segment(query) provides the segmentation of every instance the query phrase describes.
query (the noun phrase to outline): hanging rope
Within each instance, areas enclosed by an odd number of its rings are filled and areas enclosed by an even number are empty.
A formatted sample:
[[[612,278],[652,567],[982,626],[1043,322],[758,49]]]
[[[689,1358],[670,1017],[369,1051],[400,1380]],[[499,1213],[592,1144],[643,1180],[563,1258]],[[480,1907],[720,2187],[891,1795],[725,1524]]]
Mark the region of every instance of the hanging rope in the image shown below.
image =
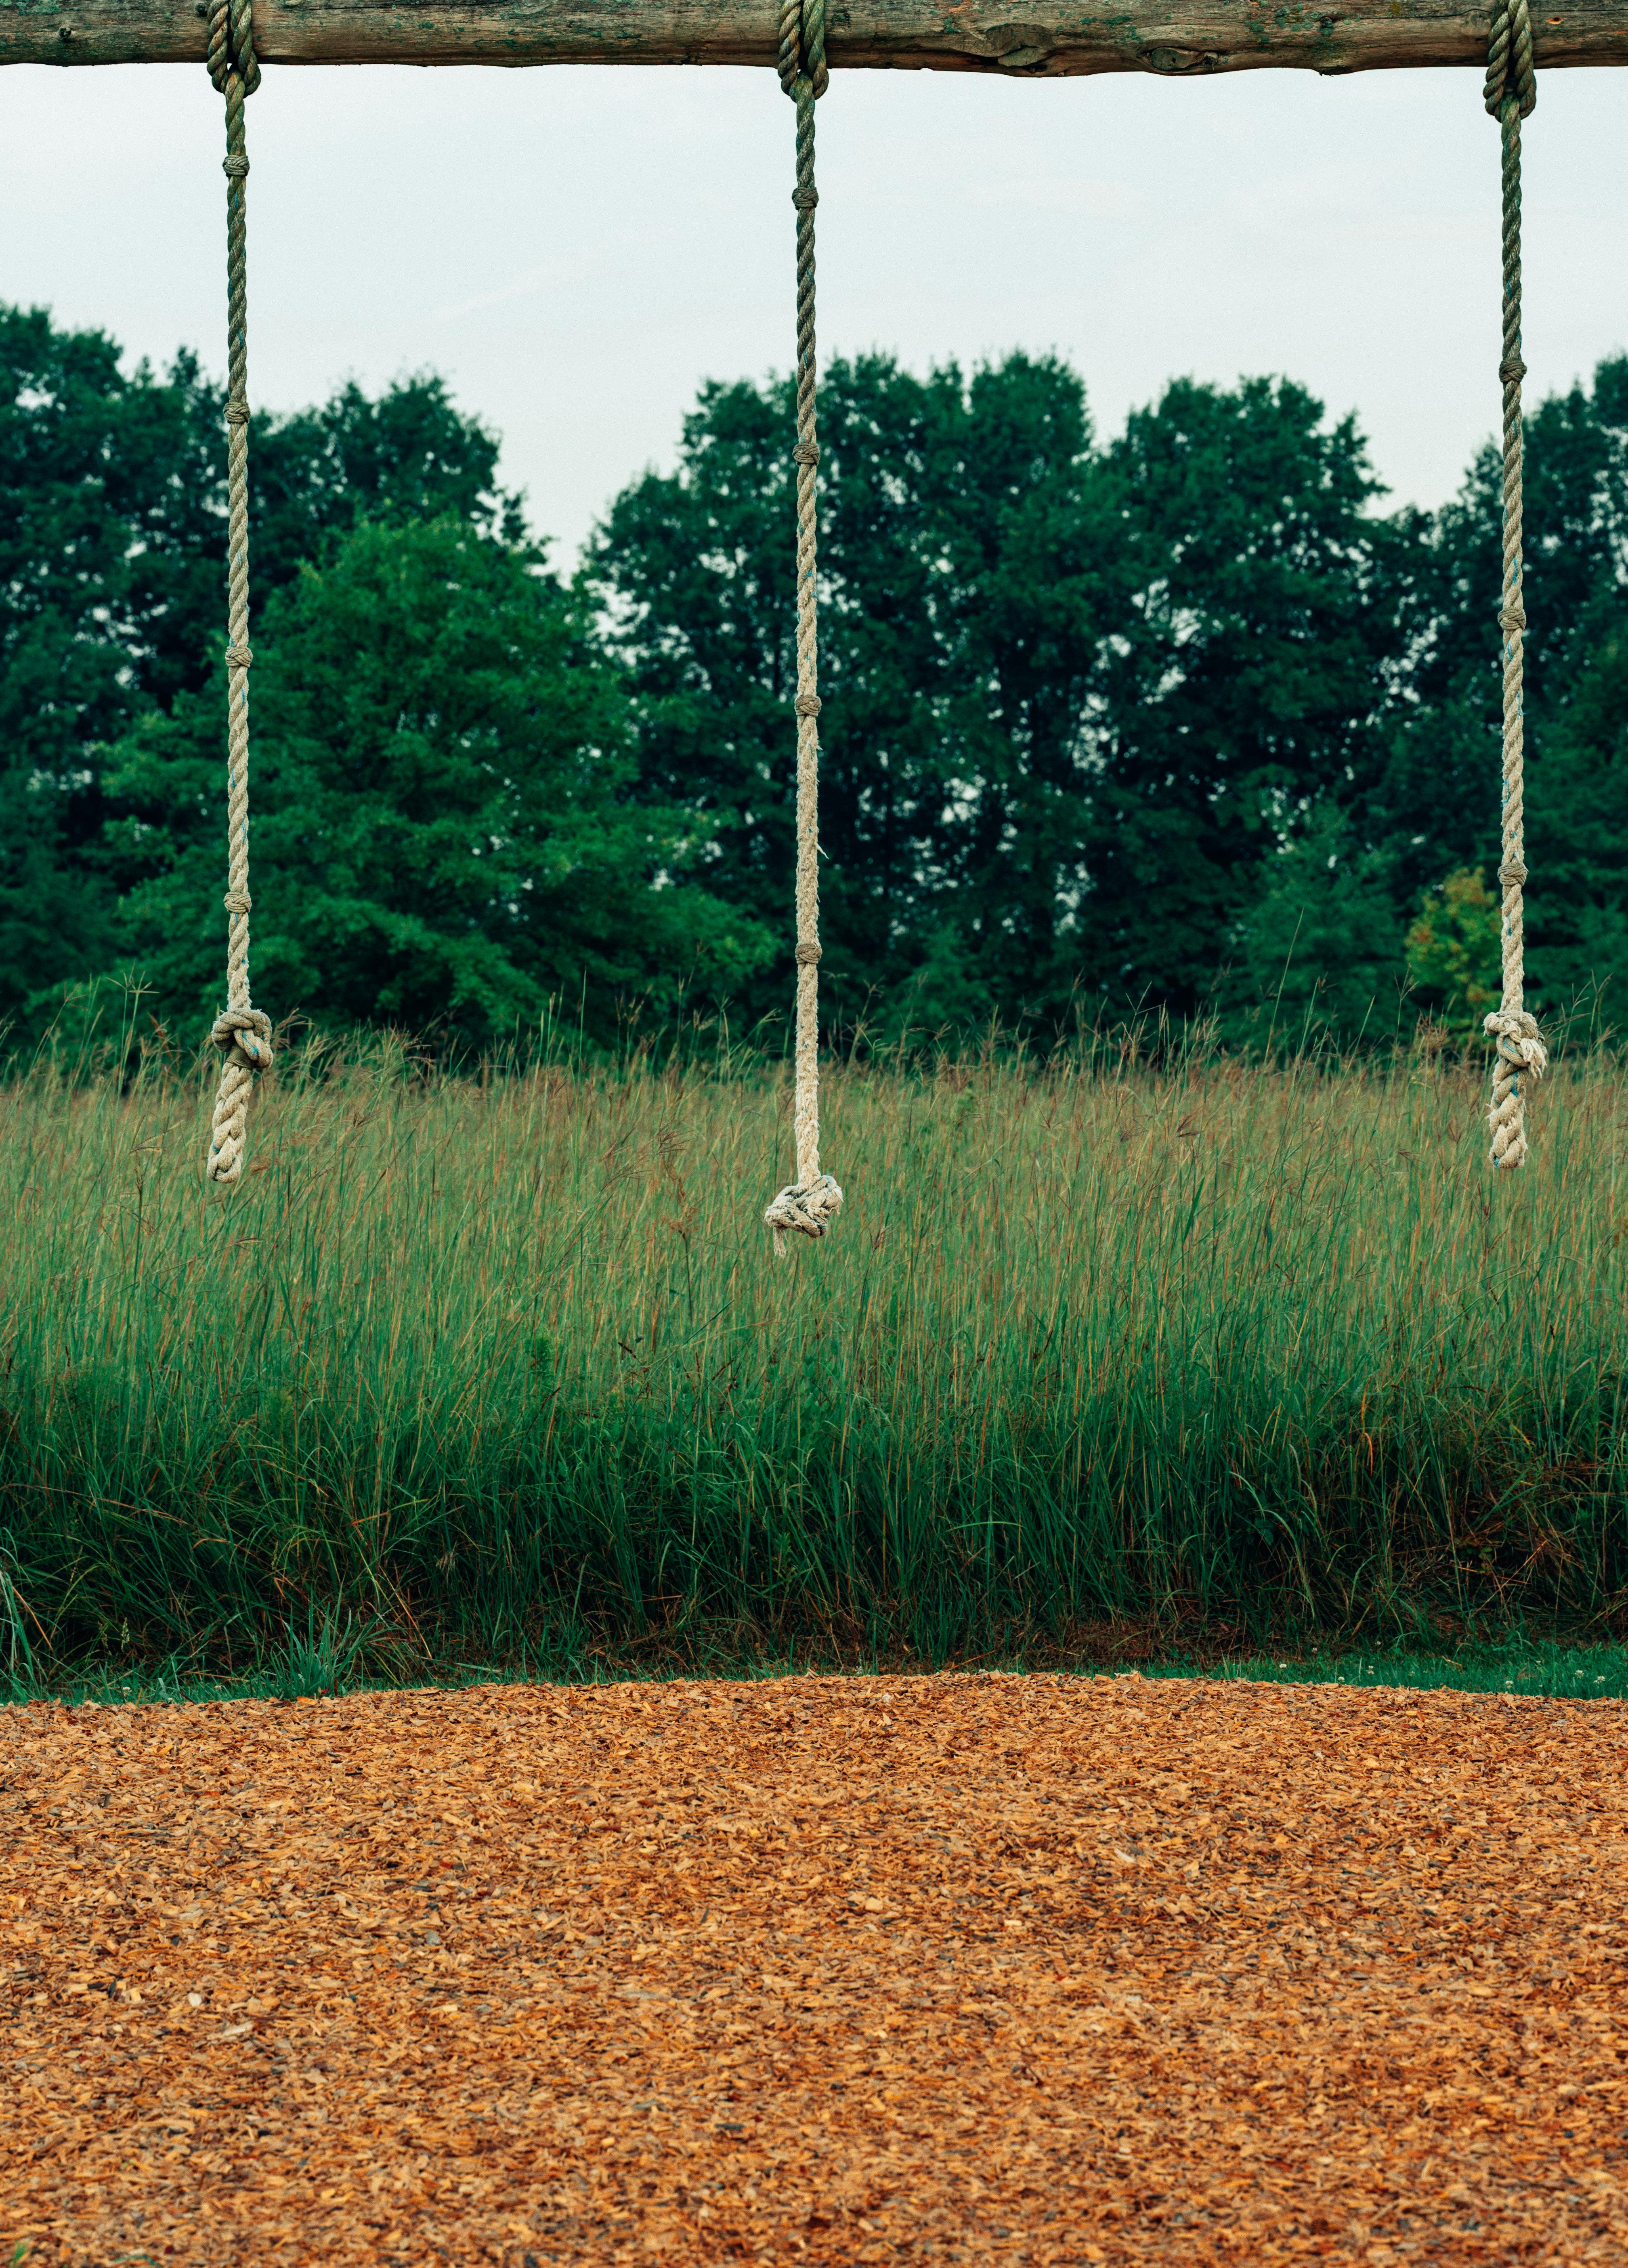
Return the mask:
[[[817,967],[821,957],[818,917],[818,748],[816,526],[815,261],[814,105],[829,83],[824,51],[824,0],[782,0],[779,76],[783,90],[796,104],[796,125],[797,440],[792,454],[797,468],[797,715],[796,999],[794,1103],[796,1181],[779,1191],[763,1216],[773,1230],[777,1255],[785,1256],[787,1231],[821,1238],[843,1201],[843,1189],[819,1167]]]
[[[245,103],[261,83],[253,36],[252,0],[212,0],[209,21],[208,70],[225,103],[228,269],[228,556],[229,636],[227,666],[229,879],[225,905],[229,916],[227,1009],[215,1020],[210,1037],[225,1056],[213,1114],[208,1178],[232,1184],[240,1174],[249,1098],[255,1077],[272,1059],[271,1024],[267,1015],[251,1005],[248,975],[250,895],[248,887],[248,588],[246,189],[249,164],[246,153]]]
[[[1493,0],[1484,107],[1500,124],[1502,141],[1503,339],[1499,372],[1503,394],[1502,574],[1499,622],[1502,637],[1502,855],[1499,872],[1502,892],[1502,995],[1500,1007],[1484,1020],[1498,1046],[1490,1117],[1492,1167],[1511,1169],[1524,1163],[1528,1147],[1521,1071],[1540,1078],[1548,1060],[1536,1020],[1524,1007],[1524,989],[1523,660],[1522,460],[1521,254],[1521,121],[1535,107],[1536,90],[1529,0]]]

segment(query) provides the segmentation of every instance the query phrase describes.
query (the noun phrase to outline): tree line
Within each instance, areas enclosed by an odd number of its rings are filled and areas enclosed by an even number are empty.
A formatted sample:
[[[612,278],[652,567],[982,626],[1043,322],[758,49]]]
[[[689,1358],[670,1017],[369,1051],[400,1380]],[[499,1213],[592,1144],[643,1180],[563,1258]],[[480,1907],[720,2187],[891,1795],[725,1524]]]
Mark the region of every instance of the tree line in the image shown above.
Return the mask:
[[[1081,378],[1060,361],[1015,354],[968,376],[952,364],[917,377],[881,355],[832,364],[821,389],[822,992],[835,1024],[887,1041],[1000,1025],[1042,1035],[1153,1011],[1212,1019],[1236,1045],[1329,1034],[1344,1045],[1416,1027],[1468,1039],[1497,987],[1499,465],[1489,445],[1442,511],[1386,510],[1359,431],[1289,380],[1176,381],[1105,443],[1093,433]],[[638,476],[612,502],[571,578],[552,572],[519,499],[498,485],[497,438],[427,376],[255,421],[252,446],[255,997],[324,1024],[386,1022],[475,1049],[521,1034],[556,1003],[603,1037],[623,1018],[723,1007],[740,1033],[789,1004],[794,689],[791,393],[784,382],[710,384],[685,423],[675,470]],[[218,1003],[225,933],[222,395],[190,356],[130,372],[104,333],[61,329],[40,309],[0,309],[0,1016],[26,1042],[94,979],[138,975],[147,1011],[188,1036]],[[1529,973],[1547,1012],[1610,1016],[1611,979],[1628,967],[1628,357],[1536,409],[1528,428]]]

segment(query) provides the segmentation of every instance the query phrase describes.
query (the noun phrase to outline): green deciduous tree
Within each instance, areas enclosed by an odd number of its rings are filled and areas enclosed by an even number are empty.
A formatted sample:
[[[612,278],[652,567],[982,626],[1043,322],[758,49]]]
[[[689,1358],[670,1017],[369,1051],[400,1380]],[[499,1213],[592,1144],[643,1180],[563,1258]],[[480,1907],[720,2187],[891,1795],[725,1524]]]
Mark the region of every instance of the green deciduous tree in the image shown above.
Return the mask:
[[[255,996],[275,1010],[334,1022],[386,1022],[480,1047],[535,1024],[550,999],[586,998],[602,1023],[620,997],[651,994],[669,1005],[689,987],[730,991],[763,955],[767,942],[748,917],[670,884],[701,843],[692,815],[629,797],[633,771],[622,675],[597,653],[567,595],[528,553],[450,519],[362,523],[271,602],[255,644],[253,867]],[[219,704],[213,688],[145,719],[115,750],[109,791],[122,810],[107,832],[122,891],[126,945],[153,982],[161,1010],[202,1017],[218,1003],[224,958]]]
[[[969,1022],[1058,994],[1058,939],[1079,890],[1085,718],[1112,585],[1079,380],[1058,364],[1017,357],[967,381],[953,365],[918,378],[875,356],[832,366],[821,394],[821,865],[826,998],[884,1027]],[[609,609],[637,687],[644,776],[667,795],[689,799],[717,824],[715,864],[705,882],[786,934],[793,849],[792,406],[785,387],[711,387],[686,425],[677,474],[646,476],[616,500],[588,557],[590,585]],[[775,970],[755,990],[756,1006],[780,1005],[787,979]]]
[[[115,345],[99,332],[60,333],[44,312],[0,308],[0,1015],[12,1014],[41,987],[95,968],[111,948],[114,905],[86,854],[102,826],[99,745],[123,726],[162,672],[167,625],[193,604],[200,572],[200,536],[210,524],[198,454],[195,368],[183,361],[166,385],[144,367],[126,376]]]
[[[1383,862],[1358,847],[1349,821],[1327,805],[1306,831],[1286,844],[1266,871],[1263,888],[1240,924],[1232,960],[1215,990],[1223,1037],[1242,1046],[1290,1051],[1330,1042],[1337,1049],[1391,1038],[1411,1028],[1416,1012],[1409,1005],[1402,932]]]
[[[1079,378],[1055,359],[1015,355],[990,368],[909,373],[885,355],[836,363],[821,389],[822,996],[833,1021],[891,1035],[1015,1021],[1043,1034],[1140,1007],[1210,1016],[1240,1044],[1314,1031],[1343,1044],[1405,1021],[1409,922],[1452,925],[1464,880],[1499,861],[1499,461],[1489,447],[1444,512],[1382,513],[1359,434],[1286,380],[1175,384],[1104,447],[1093,438]],[[645,475],[615,500],[590,549],[576,608],[539,574],[490,432],[424,376],[372,398],[349,386],[320,409],[256,418],[252,444],[255,644],[260,967],[283,1004],[491,1037],[568,983],[665,996],[686,969],[748,1020],[789,1006],[793,807],[792,408],[785,383],[704,388],[670,475]],[[218,392],[185,355],[166,373],[124,370],[112,341],[0,309],[0,1017],[140,944],[172,998],[201,1013],[217,989],[224,447]],[[1616,358],[1529,419],[1527,473],[1529,981],[1544,1014],[1605,995],[1627,957],[1628,358]],[[485,692],[497,756],[436,709],[424,677],[409,717],[366,653],[366,604],[385,603],[403,651]],[[425,594],[469,588],[493,606],[518,683],[556,685],[556,718],[524,727],[466,606]],[[606,879],[621,860],[637,919],[605,926]],[[320,858],[296,850],[298,807],[320,814]],[[345,768],[365,748],[374,772],[365,798]],[[1441,1007],[1453,985],[1437,968],[1418,999]]]
[[[1365,835],[1389,860],[1397,904],[1411,906],[1455,869],[1499,865],[1501,702],[1499,650],[1501,458],[1491,444],[1478,453],[1459,497],[1430,519],[1419,519],[1416,571],[1403,608],[1409,654],[1388,755],[1365,782]],[[1529,801],[1558,814],[1560,804],[1542,787],[1545,769],[1565,737],[1555,731],[1598,651],[1628,630],[1628,357],[1601,363],[1592,383],[1541,402],[1527,423],[1524,466],[1525,654]],[[1533,905],[1555,906],[1541,852],[1531,858]],[[1538,988],[1551,987],[1543,931],[1548,916],[1531,925]],[[1616,886],[1602,875],[1584,885],[1600,904],[1610,902]]]
[[[125,371],[116,343],[101,332],[58,329],[46,311],[0,307],[0,1016],[13,1017],[50,986],[105,966],[116,946],[117,908],[98,856],[106,816],[103,750],[139,717],[205,683],[225,636],[223,394],[184,351],[162,376],[144,364]],[[496,439],[452,404],[438,378],[403,380],[375,401],[348,386],[320,409],[257,419],[253,439],[253,553],[257,606],[364,514],[387,509],[460,515],[470,524],[516,532],[519,506],[495,487]]]
[[[1427,894],[1405,939],[1407,966],[1422,1005],[1454,1040],[1467,1045],[1481,1040],[1485,1013],[1498,1006],[1501,995],[1499,896],[1481,871],[1459,869],[1447,876],[1439,892]]]
[[[1232,391],[1179,381],[1153,409],[1134,414],[1108,457],[1130,586],[1122,627],[1106,658],[1091,836],[1093,895],[1081,917],[1095,929],[1104,983],[1120,998],[1146,995],[1188,1012],[1205,999],[1230,939],[1262,895],[1282,889],[1279,854],[1308,832],[1325,846],[1335,814],[1359,801],[1379,752],[1391,674],[1402,659],[1398,602],[1407,578],[1408,538],[1368,512],[1378,490],[1352,420],[1327,427],[1318,401],[1289,383],[1250,379]]]
[[[1535,986],[1551,1014],[1580,1013],[1617,1025],[1628,1007],[1628,609],[1614,599],[1595,608],[1576,678],[1545,727],[1541,759],[1532,767],[1528,792],[1529,856],[1533,879],[1529,887],[1528,961]]]
[[[1402,653],[1396,599],[1408,542],[1367,512],[1375,488],[1352,425],[1325,428],[1318,403],[1289,385],[1176,386],[1105,453],[1093,447],[1079,379],[1059,364],[1017,356],[967,380],[953,365],[918,379],[882,357],[832,365],[821,399],[821,831],[829,995],[919,1022],[992,1012],[1060,1022],[1080,999],[1117,1006],[1150,994],[1181,1010],[1200,1004],[1277,856],[1327,799],[1352,796]],[[636,678],[645,776],[718,818],[718,870],[708,884],[783,922],[792,861],[790,407],[784,387],[711,387],[687,425],[677,473],[647,476],[616,500],[589,558],[592,585],[611,611]]]

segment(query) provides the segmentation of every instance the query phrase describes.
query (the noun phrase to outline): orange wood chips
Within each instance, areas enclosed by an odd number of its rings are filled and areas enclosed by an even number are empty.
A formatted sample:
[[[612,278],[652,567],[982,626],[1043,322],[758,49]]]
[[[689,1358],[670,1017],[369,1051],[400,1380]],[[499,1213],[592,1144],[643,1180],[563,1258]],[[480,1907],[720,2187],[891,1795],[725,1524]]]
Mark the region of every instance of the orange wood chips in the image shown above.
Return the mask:
[[[0,1711],[1,2257],[40,2264],[290,2263],[1116,2262],[1620,2263],[1627,2259],[1628,1963],[1628,1707],[1504,1697],[1108,1678],[952,1676],[399,1692],[308,1704]]]

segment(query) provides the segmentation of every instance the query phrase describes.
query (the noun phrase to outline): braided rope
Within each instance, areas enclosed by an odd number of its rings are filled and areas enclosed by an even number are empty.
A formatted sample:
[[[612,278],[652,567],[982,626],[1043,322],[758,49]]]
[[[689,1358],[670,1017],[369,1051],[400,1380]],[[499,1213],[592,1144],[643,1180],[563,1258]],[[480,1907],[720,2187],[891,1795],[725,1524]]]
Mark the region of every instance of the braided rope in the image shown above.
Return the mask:
[[[816,471],[819,461],[816,420],[814,105],[829,83],[825,52],[825,0],[783,0],[778,69],[782,88],[796,105],[796,251],[797,300],[796,443],[792,453],[797,468],[797,715],[796,999],[794,1097],[796,1181],[779,1191],[763,1216],[774,1233],[775,1251],[784,1257],[788,1231],[821,1238],[843,1199],[841,1187],[819,1167],[817,967],[821,957],[818,915],[818,765]]]
[[[224,904],[229,915],[227,1009],[212,1026],[211,1041],[224,1054],[214,1110],[207,1174],[211,1182],[232,1184],[241,1172],[248,1105],[255,1075],[272,1061],[270,1019],[251,1005],[248,969],[250,897],[248,887],[248,578],[246,185],[250,166],[246,153],[245,103],[262,79],[253,39],[253,0],[211,0],[207,59],[210,80],[225,99],[228,282],[228,574],[229,641],[225,653],[227,673],[229,880]]]
[[[1528,1147],[1521,1071],[1541,1078],[1548,1059],[1536,1020],[1524,1006],[1524,809],[1522,479],[1523,475],[1521,122],[1536,106],[1536,87],[1529,0],[1493,0],[1484,107],[1500,124],[1502,146],[1502,347],[1499,372],[1503,392],[1502,572],[1499,623],[1502,635],[1502,854],[1499,873],[1502,891],[1502,993],[1500,1007],[1484,1020],[1497,1049],[1490,1117],[1492,1167],[1511,1169],[1524,1163]]]

